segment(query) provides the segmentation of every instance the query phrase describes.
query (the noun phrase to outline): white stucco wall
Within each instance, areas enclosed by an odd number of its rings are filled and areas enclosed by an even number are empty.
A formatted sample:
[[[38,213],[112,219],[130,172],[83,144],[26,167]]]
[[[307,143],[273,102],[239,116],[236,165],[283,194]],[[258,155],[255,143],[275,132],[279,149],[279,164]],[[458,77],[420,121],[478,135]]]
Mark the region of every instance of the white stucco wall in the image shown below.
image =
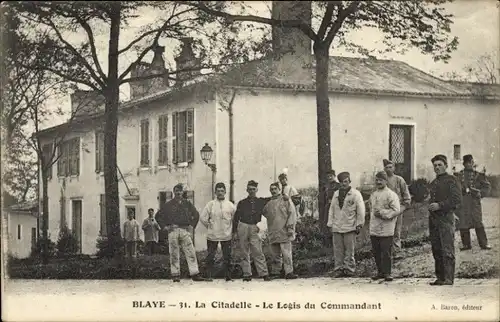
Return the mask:
[[[30,256],[32,247],[32,228],[37,229],[37,218],[34,216],[29,214],[17,212],[7,212],[8,220],[8,245],[7,249],[9,253],[13,256],[17,258],[25,258]],[[20,239],[18,237],[18,224],[21,228],[21,232]]]
[[[500,117],[500,108],[498,104],[466,100],[362,96],[342,95],[330,95],[332,150],[332,166],[337,171],[351,171],[354,186],[360,186],[364,172],[368,174],[382,169],[382,159],[389,156],[389,124],[409,124],[414,126],[414,169],[413,178],[423,177],[432,178],[433,174],[430,160],[435,154],[442,153],[453,159],[453,144],[461,144],[462,155],[470,153],[474,155],[480,169],[485,165],[489,173],[500,173],[500,146],[498,128]],[[316,103],[314,93],[299,93],[266,90],[258,91],[258,95],[241,93],[237,97],[234,104],[234,129],[235,143],[235,196],[237,200],[245,197],[246,182],[252,178],[260,183],[260,196],[269,195],[268,188],[274,177],[273,153],[276,160],[276,170],[278,174],[285,167],[289,169],[289,182],[298,188],[317,184],[317,173]]]
[[[119,178],[120,209],[121,223],[126,219],[126,205],[136,205],[136,218],[140,223],[146,217],[148,208],[159,209],[158,195],[160,191],[171,191],[174,185],[180,182],[185,184],[189,190],[193,190],[195,195],[195,206],[200,210],[211,198],[211,172],[201,159],[199,151],[205,142],[210,144],[216,150],[215,115],[215,105],[213,100],[206,101],[192,98],[173,103],[161,101],[151,103],[147,106],[140,106],[125,115],[120,116],[118,130],[118,150],[117,155],[118,165],[124,176],[129,188],[139,190],[139,200],[126,200],[122,197],[128,194],[124,182]],[[95,172],[95,131],[90,125],[88,129],[66,136],[70,138],[75,135],[79,135],[81,139],[81,169],[79,177],[57,178],[57,163],[53,167],[53,177],[49,182],[49,231],[51,239],[56,241],[59,232],[60,212],[59,199],[63,190],[66,198],[66,215],[68,226],[72,228],[71,199],[83,199],[82,237],[82,253],[91,254],[96,251],[96,241],[98,237],[100,226],[100,194],[104,193],[104,176]],[[172,112],[183,111],[194,107],[194,162],[185,168],[178,168],[172,164],[168,167],[157,167],[158,151],[158,115],[169,114],[168,131],[170,137],[172,124],[171,119]],[[139,169],[140,153],[140,119],[149,118],[150,122],[151,139],[150,158],[153,166],[148,169]],[[196,245],[198,249],[206,249],[206,241],[202,238],[197,238]],[[203,227],[198,227],[197,235],[203,235]],[[169,141],[169,159],[171,164],[171,141]],[[218,156],[215,150],[213,160]]]

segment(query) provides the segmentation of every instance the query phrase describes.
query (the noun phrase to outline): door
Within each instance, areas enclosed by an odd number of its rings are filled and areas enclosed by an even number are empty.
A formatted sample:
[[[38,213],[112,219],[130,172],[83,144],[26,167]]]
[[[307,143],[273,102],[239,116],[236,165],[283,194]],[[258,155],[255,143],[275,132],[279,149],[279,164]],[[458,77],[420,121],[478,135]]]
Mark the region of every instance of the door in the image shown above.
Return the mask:
[[[82,247],[82,200],[72,200],[72,231],[75,235],[77,241],[78,249],[78,253],[81,253]]]
[[[395,173],[403,177],[408,185],[412,178],[412,125],[390,125],[389,144],[389,159],[393,161],[395,165]]]

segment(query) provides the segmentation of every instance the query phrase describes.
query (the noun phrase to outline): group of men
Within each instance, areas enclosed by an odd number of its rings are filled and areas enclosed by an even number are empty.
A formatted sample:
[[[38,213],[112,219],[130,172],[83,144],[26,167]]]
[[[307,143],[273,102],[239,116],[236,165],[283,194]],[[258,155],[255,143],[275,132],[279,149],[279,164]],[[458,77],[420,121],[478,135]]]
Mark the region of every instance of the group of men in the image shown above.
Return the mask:
[[[251,179],[247,184],[248,197],[240,201],[236,206],[230,201],[226,199],[226,188],[224,183],[216,183],[215,188],[216,198],[207,203],[200,215],[194,206],[183,197],[183,185],[179,184],[174,187],[174,198],[162,206],[156,215],[156,221],[162,229],[168,231],[168,240],[170,259],[171,275],[174,282],[180,282],[180,251],[184,252],[187,262],[190,275],[194,281],[212,281],[215,257],[219,243],[222,249],[226,282],[232,280],[232,241],[236,239],[242,252],[241,266],[243,273],[243,281],[252,281],[252,270],[250,256],[252,257],[259,277],[267,281],[280,276],[283,268],[287,279],[294,279],[298,277],[293,272],[292,247],[291,243],[295,238],[295,228],[297,220],[296,205],[293,198],[283,192],[282,186],[287,186],[287,180],[286,175],[280,175],[280,181],[270,184],[271,197],[264,198],[257,197],[258,183]],[[206,271],[204,277],[200,274],[194,246],[192,240],[193,229],[199,222],[207,228],[207,246]],[[271,253],[271,272],[269,272],[265,256],[262,249],[262,241],[259,235],[260,229],[258,225],[261,221],[264,216],[267,220],[267,232]],[[292,195],[297,195],[293,188]]]
[[[237,240],[243,256],[241,263],[244,281],[252,281],[251,255],[259,277],[267,281],[279,276],[283,268],[287,279],[297,278],[293,271],[292,242],[295,238],[295,227],[297,220],[296,206],[300,204],[300,196],[295,188],[288,184],[286,174],[280,174],[279,181],[270,185],[271,198],[257,197],[258,183],[250,179],[247,185],[248,196],[235,205],[225,197],[226,189],[224,183],[216,183],[215,188],[216,198],[207,203],[200,216],[195,208],[183,195],[183,184],[174,186],[174,198],[160,207],[155,218],[153,209],[148,210],[149,217],[145,219],[142,228],[145,232],[149,253],[154,246],[147,242],[158,241],[157,230],[167,230],[172,280],[176,282],[180,281],[180,250],[184,252],[192,279],[196,281],[212,281],[215,256],[219,242],[222,249],[226,281],[230,281],[232,276],[231,253],[233,240]],[[437,177],[430,183],[429,218],[429,229],[437,279],[430,285],[452,285],[454,280],[455,260],[454,242],[455,218],[459,217],[459,227],[463,245],[462,250],[471,249],[470,228],[475,228],[480,247],[484,249],[490,249],[482,221],[481,198],[486,195],[490,187],[485,175],[474,170],[473,156],[467,155],[463,157],[464,170],[453,175],[447,173],[447,158],[443,155],[436,155],[431,161]],[[405,179],[395,174],[395,165],[391,160],[383,159],[384,171],[377,172],[375,178],[376,188],[369,197],[370,213],[369,232],[377,270],[371,279],[392,281],[392,260],[401,258],[401,231],[404,210],[410,206],[411,198]],[[328,211],[328,226],[333,231],[334,277],[354,276],[356,266],[354,256],[356,238],[365,224],[365,202],[360,192],[351,186],[350,172],[342,172],[335,176],[335,170],[327,172],[328,183],[323,193]],[[199,220],[207,229],[207,267],[205,277],[200,274],[192,236]],[[267,219],[271,258],[271,272],[269,272],[263,251],[259,225],[263,216]],[[138,225],[126,223],[127,229],[133,227],[134,235],[138,233]]]

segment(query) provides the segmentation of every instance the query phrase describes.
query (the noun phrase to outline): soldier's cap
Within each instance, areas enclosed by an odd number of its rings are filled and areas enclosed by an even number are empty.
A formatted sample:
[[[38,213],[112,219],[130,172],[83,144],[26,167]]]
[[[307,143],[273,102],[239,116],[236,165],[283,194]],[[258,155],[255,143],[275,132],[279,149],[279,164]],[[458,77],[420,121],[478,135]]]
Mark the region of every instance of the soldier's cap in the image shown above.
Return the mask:
[[[283,173],[281,173],[280,175],[279,173],[278,179],[280,179],[287,178],[287,174]]]
[[[445,155],[439,154],[437,155],[435,155],[431,160],[432,164],[433,163],[436,161],[442,161],[445,165],[449,164],[447,162],[447,157]]]
[[[327,170],[326,173],[327,175],[331,175],[330,174],[334,176],[336,175],[336,174],[335,170],[331,169],[329,170]]]
[[[278,188],[279,190],[280,188],[280,183],[278,182],[274,182],[270,184],[270,187],[274,186]]]
[[[256,181],[252,180],[250,180],[249,182],[248,180],[247,186],[258,187],[258,183]]]
[[[390,164],[393,164],[394,166],[394,162],[388,159],[383,159],[383,163],[384,167],[385,167]]]
[[[345,180],[345,179],[350,178],[350,173],[348,172],[343,172],[339,173],[337,177],[340,183],[341,182]]]
[[[222,182],[220,182],[215,185],[215,190],[217,190],[219,188],[224,188],[222,189],[226,190],[226,187],[224,183]]]
[[[173,191],[181,190],[181,192],[184,188],[183,184],[181,183],[179,183],[175,185],[173,189]]]
[[[473,160],[473,156],[470,154],[466,154],[468,155],[464,155],[463,158],[463,163],[472,162]]]
[[[384,171],[381,171],[377,172],[375,176],[377,177],[375,178],[383,179],[387,181],[388,179],[387,173]]]

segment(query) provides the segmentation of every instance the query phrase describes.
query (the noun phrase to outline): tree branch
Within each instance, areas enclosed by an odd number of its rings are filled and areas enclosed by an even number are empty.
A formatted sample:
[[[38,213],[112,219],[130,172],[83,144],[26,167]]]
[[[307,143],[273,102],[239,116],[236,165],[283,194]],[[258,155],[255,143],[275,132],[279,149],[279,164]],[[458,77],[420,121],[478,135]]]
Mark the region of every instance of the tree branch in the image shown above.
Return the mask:
[[[300,20],[284,20],[268,18],[252,15],[235,15],[220,11],[212,9],[207,6],[201,2],[194,3],[192,2],[187,2],[188,5],[195,7],[209,14],[219,17],[224,18],[230,22],[241,21],[262,23],[274,26],[296,28],[300,29],[303,32],[311,39],[314,41],[320,40],[318,36],[313,30],[310,25]]]
[[[328,1],[328,2],[325,14],[323,17],[321,24],[318,31],[318,38],[322,40],[325,35],[326,31],[332,19],[335,7],[340,7],[342,6],[341,1]]]
[[[107,81],[107,77],[104,73],[98,59],[96,46],[95,45],[95,38],[92,29],[89,24],[78,16],[76,16],[77,21],[79,22],[82,27],[86,32],[88,37],[93,61],[99,75],[105,84]]]
[[[340,7],[342,6],[338,6],[338,13],[337,18],[332,27],[328,33],[326,38],[325,41],[329,46],[332,42],[337,33],[340,29],[345,19],[355,12],[358,8],[360,4],[360,1],[354,1],[349,4],[349,5],[345,10]]]
[[[99,78],[95,71],[85,58],[66,40],[64,38],[60,32],[57,27],[51,19],[47,19],[45,23],[51,27],[54,31],[59,39],[73,54],[84,66],[89,72],[91,76],[101,88],[104,88],[105,86],[104,80]],[[58,74],[54,72],[56,74],[62,77],[65,77],[63,73]],[[87,83],[81,83],[87,85]],[[76,81],[79,82],[81,81]]]

